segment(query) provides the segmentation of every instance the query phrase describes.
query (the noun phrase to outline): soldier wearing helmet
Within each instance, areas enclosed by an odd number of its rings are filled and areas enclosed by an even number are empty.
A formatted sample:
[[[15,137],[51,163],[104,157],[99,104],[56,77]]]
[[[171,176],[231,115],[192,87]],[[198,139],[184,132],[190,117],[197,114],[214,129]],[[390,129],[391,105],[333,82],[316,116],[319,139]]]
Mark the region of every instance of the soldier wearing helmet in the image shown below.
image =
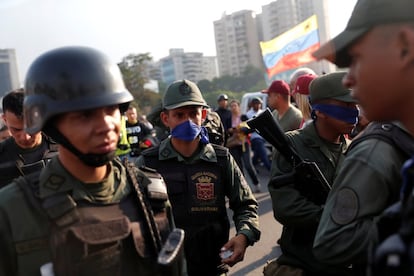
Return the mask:
[[[29,68],[25,83],[26,94],[24,102],[25,129],[29,134],[43,131],[59,143],[58,150],[59,154],[53,158],[42,171],[16,180],[0,191],[0,245],[2,252],[0,260],[0,275],[161,275],[164,268],[157,264],[157,256],[173,225],[168,216],[169,206],[164,181],[155,171],[146,169],[140,170],[133,165],[122,162],[114,156],[120,132],[120,117],[134,97],[126,90],[118,67],[99,51],[85,47],[64,47],[47,52],[36,59]]]
[[[207,106],[197,85],[189,80],[180,80],[173,83],[167,88],[163,101],[163,110],[161,114],[161,120],[170,130],[171,135],[157,147],[144,151],[137,161],[138,165],[144,165],[159,171],[165,180],[175,219],[177,226],[184,229],[186,234],[184,250],[186,257],[188,274],[199,276],[221,275],[227,271],[226,265],[232,266],[243,259],[247,246],[251,245],[259,239],[260,233],[258,226],[257,202],[239,168],[227,148],[210,143],[208,139],[207,130],[201,125],[206,116]],[[234,224],[236,228],[236,235],[229,240],[229,222],[226,210],[226,197],[234,214]],[[221,250],[227,253],[220,257]]]

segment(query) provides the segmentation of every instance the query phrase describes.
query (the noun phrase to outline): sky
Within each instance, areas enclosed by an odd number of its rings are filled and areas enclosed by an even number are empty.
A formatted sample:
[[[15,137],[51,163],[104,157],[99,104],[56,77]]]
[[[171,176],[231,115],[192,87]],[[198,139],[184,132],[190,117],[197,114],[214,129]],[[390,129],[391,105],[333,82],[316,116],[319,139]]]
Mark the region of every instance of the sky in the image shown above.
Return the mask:
[[[11,48],[15,49],[17,58],[20,81],[23,82],[27,69],[35,58],[46,51],[57,47],[73,45],[89,46],[99,49],[109,55],[115,62],[119,62],[122,58],[132,53],[136,54],[149,52],[155,61],[169,55],[169,48],[183,48],[185,52],[201,52],[206,56],[216,56],[213,21],[220,19],[224,13],[229,14],[233,12],[245,9],[261,13],[261,7],[272,2],[272,0],[167,0],[0,0],[0,49]],[[331,30],[333,37],[344,29],[355,4],[356,0],[329,0],[330,15],[332,21]]]

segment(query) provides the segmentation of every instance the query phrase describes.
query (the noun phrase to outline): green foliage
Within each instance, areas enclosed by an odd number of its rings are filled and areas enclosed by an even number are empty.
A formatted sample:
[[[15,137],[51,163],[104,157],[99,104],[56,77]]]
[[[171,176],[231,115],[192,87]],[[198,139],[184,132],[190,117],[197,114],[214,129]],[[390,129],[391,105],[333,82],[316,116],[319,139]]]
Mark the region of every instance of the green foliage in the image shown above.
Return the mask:
[[[144,88],[144,84],[150,80],[147,76],[148,62],[152,61],[152,58],[149,53],[144,53],[142,54],[130,54],[122,59],[122,60],[118,65],[120,68],[125,84],[127,88],[131,93],[134,97],[134,105],[140,113],[147,107],[155,106],[160,100],[160,95]]]
[[[211,81],[207,80],[200,80],[197,84],[202,92],[207,94],[212,92],[223,91],[243,92],[252,91],[260,91],[266,87],[264,76],[264,72],[262,70],[252,66],[247,66],[244,72],[238,77],[226,75],[219,78],[215,78]]]
[[[245,70],[242,75],[238,77],[232,76],[224,76],[219,78],[215,78],[211,81],[207,80],[202,80],[197,83],[198,86],[202,92],[204,98],[211,108],[215,109],[217,106],[217,97],[221,94],[228,94],[229,100],[236,99],[240,101],[244,93],[254,91],[260,91],[266,88],[266,83],[264,77],[264,72],[261,70],[252,66],[247,66]]]
[[[134,95],[134,105],[140,113],[157,106],[161,101],[167,87],[165,83],[159,82],[159,94],[153,92],[144,88],[144,84],[149,81],[148,72],[148,63],[153,60],[149,52],[139,54],[130,54],[123,58],[119,64],[127,89]],[[218,95],[224,93],[228,95],[229,100],[234,99],[240,100],[244,92],[259,91],[266,87],[263,70],[251,66],[247,66],[244,72],[239,76],[224,76],[211,80],[202,80],[197,83],[206,101],[212,108],[216,108]]]

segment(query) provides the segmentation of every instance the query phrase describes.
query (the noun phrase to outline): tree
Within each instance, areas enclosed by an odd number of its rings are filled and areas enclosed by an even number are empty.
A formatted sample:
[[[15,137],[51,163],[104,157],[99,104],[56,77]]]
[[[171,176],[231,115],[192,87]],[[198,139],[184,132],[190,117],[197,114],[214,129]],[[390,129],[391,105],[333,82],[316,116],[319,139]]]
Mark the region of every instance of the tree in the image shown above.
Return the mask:
[[[121,71],[126,86],[133,96],[137,106],[139,110],[143,110],[147,106],[153,106],[160,99],[160,95],[144,88],[144,86],[149,80],[148,73],[148,62],[152,61],[151,53],[145,53],[141,54],[130,54],[122,59],[122,60],[118,65]]]
[[[142,54],[130,54],[122,59],[122,61],[118,64],[124,79],[125,84],[128,90],[133,94],[139,93],[144,91],[144,84],[148,82],[149,79],[147,75],[147,63],[153,60],[149,53],[144,53]]]

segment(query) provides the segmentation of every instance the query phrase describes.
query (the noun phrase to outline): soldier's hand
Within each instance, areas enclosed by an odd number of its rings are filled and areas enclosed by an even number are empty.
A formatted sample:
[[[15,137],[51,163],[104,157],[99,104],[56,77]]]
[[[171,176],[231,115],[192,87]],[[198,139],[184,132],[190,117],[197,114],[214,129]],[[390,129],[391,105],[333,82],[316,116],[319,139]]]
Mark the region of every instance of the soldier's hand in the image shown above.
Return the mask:
[[[223,245],[222,251],[231,251],[233,252],[230,257],[222,259],[222,262],[232,267],[233,266],[244,259],[245,252],[248,245],[248,241],[246,236],[242,234],[238,234],[238,235],[229,240],[224,246]]]

